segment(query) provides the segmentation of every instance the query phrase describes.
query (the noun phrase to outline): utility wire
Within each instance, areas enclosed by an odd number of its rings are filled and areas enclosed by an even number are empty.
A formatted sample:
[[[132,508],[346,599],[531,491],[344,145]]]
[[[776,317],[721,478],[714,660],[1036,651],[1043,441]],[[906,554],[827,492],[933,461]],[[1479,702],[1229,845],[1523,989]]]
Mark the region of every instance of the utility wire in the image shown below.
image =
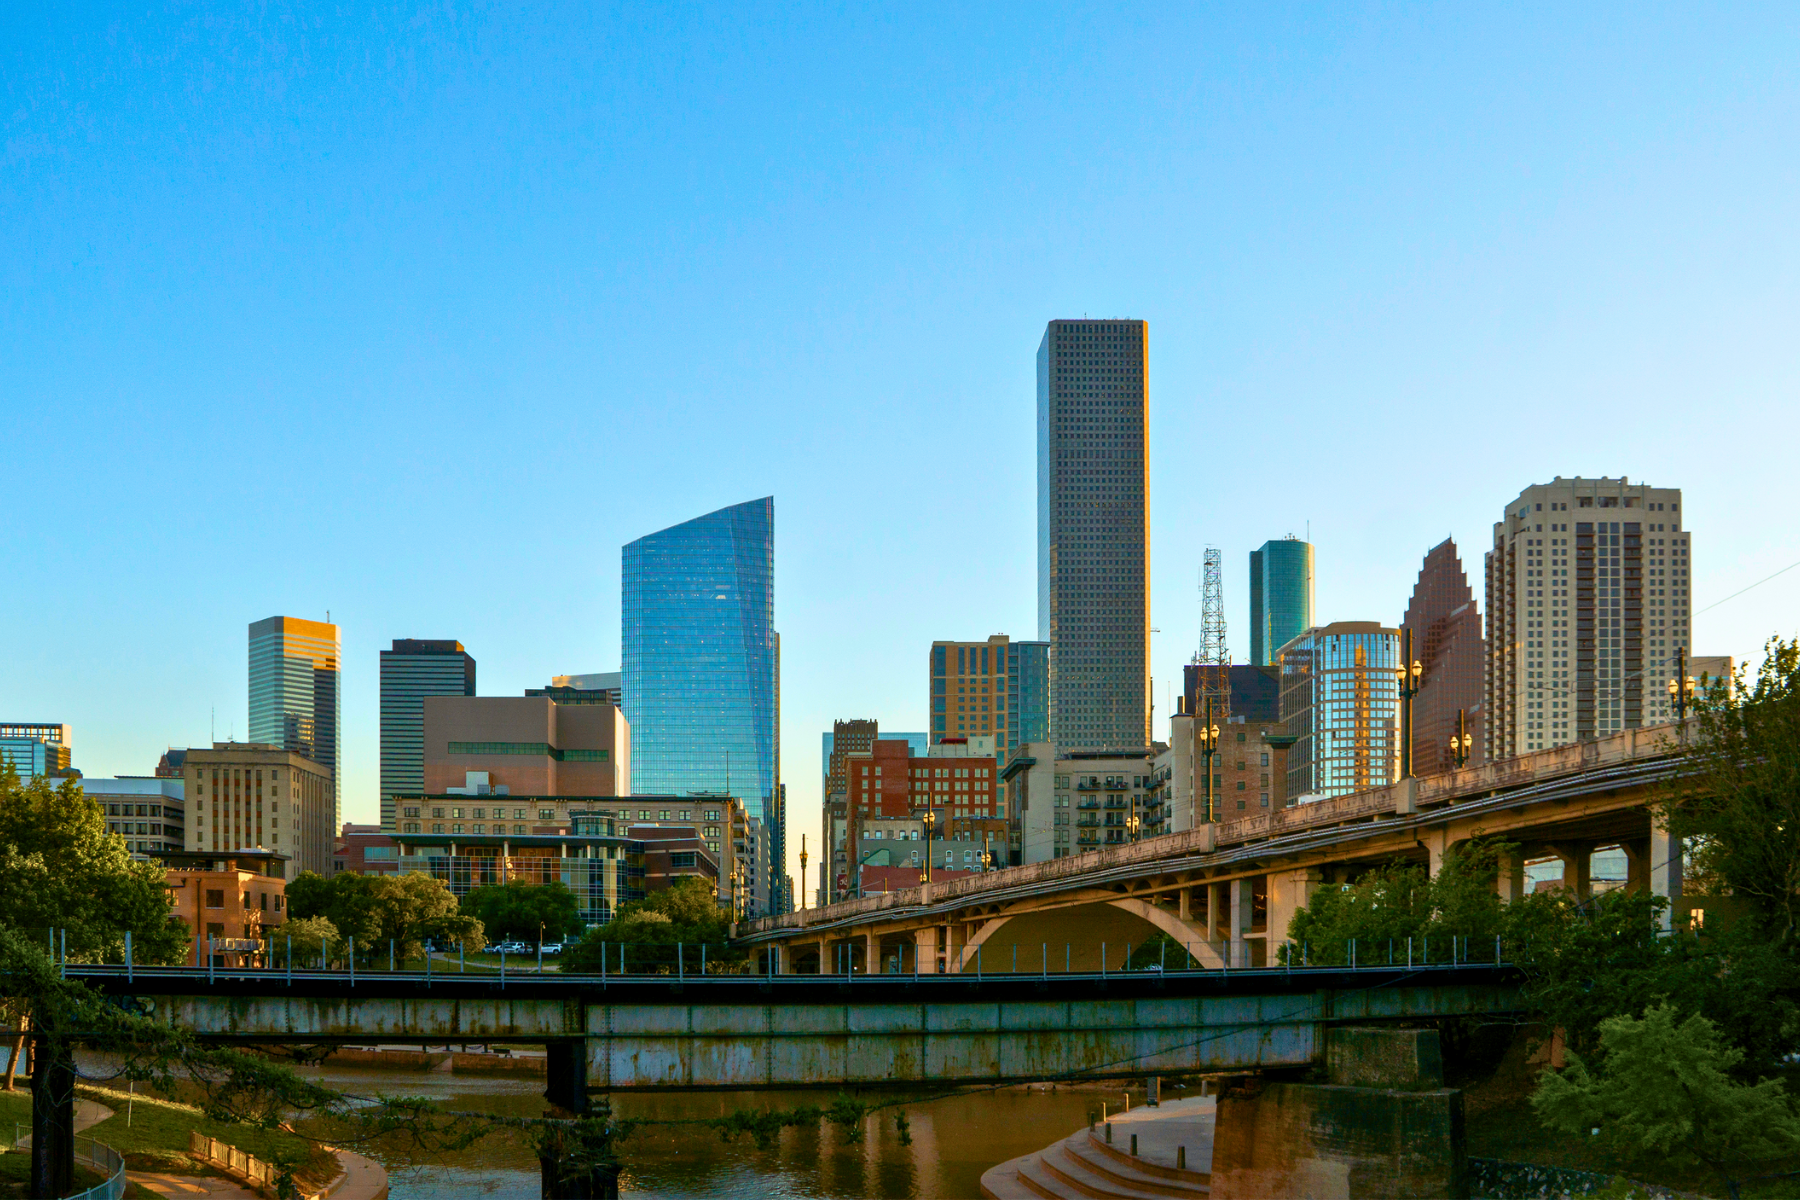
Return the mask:
[[[1796,567],[1800,567],[1800,561],[1797,561],[1767,577],[1697,611],[1695,615],[1706,612],[1750,591]]]

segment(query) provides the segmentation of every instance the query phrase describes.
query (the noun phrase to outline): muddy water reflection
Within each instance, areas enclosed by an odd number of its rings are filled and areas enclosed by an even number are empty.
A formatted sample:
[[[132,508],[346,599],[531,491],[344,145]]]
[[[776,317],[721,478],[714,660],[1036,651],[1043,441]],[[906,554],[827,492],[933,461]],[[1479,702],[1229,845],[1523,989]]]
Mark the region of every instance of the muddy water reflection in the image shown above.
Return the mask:
[[[1008,1090],[959,1096],[907,1107],[913,1144],[901,1146],[891,1109],[866,1119],[862,1143],[848,1143],[834,1126],[787,1130],[777,1150],[759,1151],[744,1137],[726,1145],[709,1129],[643,1126],[624,1145],[623,1192],[634,1197],[667,1198],[702,1196],[752,1200],[792,1198],[845,1198],[978,1197],[981,1171],[1003,1160],[1038,1149],[1082,1126],[1090,1109],[1121,1103],[1121,1092]],[[389,1165],[393,1200],[448,1196],[482,1196],[500,1200],[538,1200],[538,1166],[522,1138],[500,1133],[463,1152],[414,1158],[402,1148],[384,1147],[374,1153]],[[524,1116],[543,1112],[542,1080],[327,1068],[307,1072],[331,1086],[350,1091],[439,1097],[454,1108]],[[627,1118],[660,1121],[703,1120],[746,1107],[773,1109],[804,1102],[829,1104],[830,1093],[634,1093],[614,1097],[615,1111]]]

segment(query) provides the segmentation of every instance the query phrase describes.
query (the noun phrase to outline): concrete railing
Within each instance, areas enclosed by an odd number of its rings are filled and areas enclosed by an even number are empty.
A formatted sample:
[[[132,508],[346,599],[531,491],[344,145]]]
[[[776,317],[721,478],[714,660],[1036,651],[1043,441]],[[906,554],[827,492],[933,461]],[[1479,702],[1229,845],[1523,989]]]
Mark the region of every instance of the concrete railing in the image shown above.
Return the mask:
[[[276,1198],[280,1169],[228,1144],[190,1130],[190,1155],[221,1170],[230,1176],[271,1198]],[[327,1190],[319,1192],[298,1192],[301,1200],[321,1200],[331,1192]]]
[[[1447,805],[1598,769],[1666,756],[1678,749],[1684,732],[1678,723],[1634,730],[1519,756],[1454,772],[1421,778],[1220,823],[1042,862],[976,873],[952,880],[842,901],[827,906],[739,923],[738,935],[795,932],[888,911],[897,912],[1012,887],[1071,881],[1098,871],[1196,855],[1294,833]]]

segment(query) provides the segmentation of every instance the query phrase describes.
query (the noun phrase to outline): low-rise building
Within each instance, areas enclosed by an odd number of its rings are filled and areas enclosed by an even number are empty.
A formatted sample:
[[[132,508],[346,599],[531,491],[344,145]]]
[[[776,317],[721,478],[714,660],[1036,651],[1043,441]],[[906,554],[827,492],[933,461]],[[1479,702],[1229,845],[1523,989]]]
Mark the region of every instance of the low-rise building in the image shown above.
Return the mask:
[[[112,779],[90,778],[81,780],[84,793],[98,805],[106,820],[107,831],[125,839],[127,849],[135,859],[159,858],[185,849],[185,780],[151,777],[121,777]]]
[[[332,873],[372,874],[393,873],[398,869],[397,847],[391,835],[379,824],[344,823],[333,849]]]
[[[305,870],[330,875],[335,835],[335,792],[329,768],[303,755],[270,744],[214,742],[210,749],[188,749],[183,764],[187,816],[185,850],[194,853],[236,853],[242,851],[269,851],[281,858],[292,877]]]
[[[172,914],[185,923],[194,939],[193,965],[205,965],[209,952],[216,956],[219,965],[242,966],[279,961],[278,951],[270,942],[272,933],[285,922],[285,886],[291,867],[286,855],[269,851],[239,850],[225,853],[177,851],[163,856]]]
[[[1153,785],[1155,747],[1124,753],[1113,751],[1072,751],[1061,755],[1052,743],[1028,743],[1013,754],[1002,774],[1007,798],[1020,832],[1024,863],[1040,862],[1127,842],[1143,834],[1143,823]]]

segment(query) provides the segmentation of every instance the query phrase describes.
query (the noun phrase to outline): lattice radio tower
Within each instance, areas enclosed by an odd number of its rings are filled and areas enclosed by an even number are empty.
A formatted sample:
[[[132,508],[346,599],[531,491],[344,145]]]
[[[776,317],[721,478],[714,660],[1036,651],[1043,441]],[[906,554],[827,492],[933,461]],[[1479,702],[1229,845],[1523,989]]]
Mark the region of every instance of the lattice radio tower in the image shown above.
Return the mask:
[[[1203,713],[1207,699],[1211,697],[1214,720],[1222,723],[1229,714],[1230,695],[1229,670],[1231,663],[1223,596],[1221,551],[1215,547],[1206,547],[1204,554],[1201,586],[1202,596],[1202,622],[1200,647],[1195,661],[1200,667],[1199,711]]]

